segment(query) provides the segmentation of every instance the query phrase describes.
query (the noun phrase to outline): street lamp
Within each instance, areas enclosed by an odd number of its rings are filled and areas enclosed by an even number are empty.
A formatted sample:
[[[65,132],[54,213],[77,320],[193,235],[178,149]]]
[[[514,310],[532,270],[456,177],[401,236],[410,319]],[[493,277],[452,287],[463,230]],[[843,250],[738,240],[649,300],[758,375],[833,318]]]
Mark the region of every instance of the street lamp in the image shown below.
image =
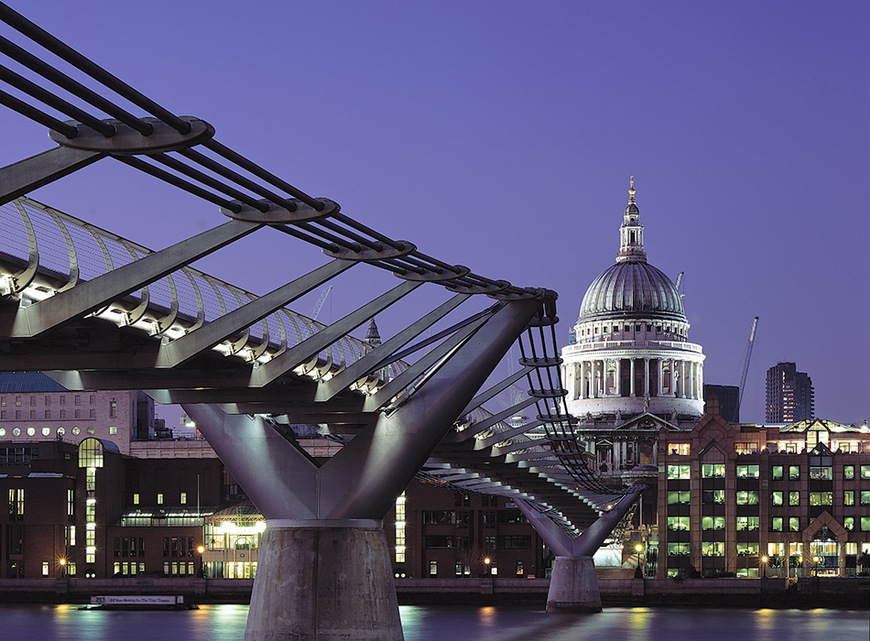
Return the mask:
[[[769,557],[767,555],[763,555],[760,560],[761,562],[762,578],[766,578],[766,574],[767,574],[766,570],[768,561],[769,561]]]
[[[205,549],[204,545],[200,545],[196,548],[200,558],[199,578],[204,578],[204,563],[203,556]]]
[[[813,556],[812,558],[813,564],[813,576],[817,576],[819,562],[821,557],[817,556]]]
[[[641,554],[643,551],[643,546],[641,543],[637,543],[634,548],[637,555],[637,563],[636,578],[644,578],[645,574],[643,567],[641,564]]]
[[[59,564],[61,568],[61,576],[62,578],[66,576],[65,573],[65,567],[68,561],[64,558],[60,558],[62,559],[59,559]]]
[[[490,574],[490,568],[492,561],[490,557],[485,557],[483,561],[485,566],[485,573],[488,577]]]

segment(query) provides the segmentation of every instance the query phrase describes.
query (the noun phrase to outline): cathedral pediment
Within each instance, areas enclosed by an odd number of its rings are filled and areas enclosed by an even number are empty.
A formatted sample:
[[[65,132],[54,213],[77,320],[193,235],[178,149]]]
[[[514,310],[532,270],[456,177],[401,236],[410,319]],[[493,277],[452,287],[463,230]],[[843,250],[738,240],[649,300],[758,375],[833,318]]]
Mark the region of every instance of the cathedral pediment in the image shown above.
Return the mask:
[[[677,426],[654,414],[648,413],[644,413],[631,418],[621,425],[617,426],[618,431],[654,431],[658,432],[662,430],[669,431],[683,431]]]

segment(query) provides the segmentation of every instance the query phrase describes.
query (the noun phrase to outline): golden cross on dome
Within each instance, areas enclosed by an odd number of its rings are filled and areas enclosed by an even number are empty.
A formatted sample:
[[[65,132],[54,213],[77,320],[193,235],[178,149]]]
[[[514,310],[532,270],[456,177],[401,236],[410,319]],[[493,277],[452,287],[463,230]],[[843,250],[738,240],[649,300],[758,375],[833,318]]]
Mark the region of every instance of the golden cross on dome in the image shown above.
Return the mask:
[[[629,204],[635,204],[635,197],[634,180],[634,176],[630,177],[629,200]]]

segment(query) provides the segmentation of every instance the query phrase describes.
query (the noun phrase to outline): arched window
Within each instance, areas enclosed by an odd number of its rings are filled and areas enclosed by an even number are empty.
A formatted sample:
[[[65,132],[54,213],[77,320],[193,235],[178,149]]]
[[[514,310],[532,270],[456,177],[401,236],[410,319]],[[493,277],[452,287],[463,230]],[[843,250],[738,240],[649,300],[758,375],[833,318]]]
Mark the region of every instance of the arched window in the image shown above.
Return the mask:
[[[79,444],[79,467],[86,468],[90,468],[103,467],[103,454],[104,452],[102,443],[97,438],[86,438]]]

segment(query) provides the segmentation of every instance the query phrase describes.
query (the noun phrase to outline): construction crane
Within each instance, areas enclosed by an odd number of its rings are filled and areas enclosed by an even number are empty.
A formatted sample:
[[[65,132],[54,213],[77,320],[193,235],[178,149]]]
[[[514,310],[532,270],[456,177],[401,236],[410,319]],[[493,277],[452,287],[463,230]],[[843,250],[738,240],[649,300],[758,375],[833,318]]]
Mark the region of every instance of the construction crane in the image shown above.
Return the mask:
[[[312,320],[316,320],[326,299],[334,286],[330,285],[324,289],[316,303],[313,309],[312,314]]]
[[[759,319],[756,315],[753,320],[746,351],[739,388],[738,409],[738,417],[740,407],[742,404],[742,398],[744,393],[745,383],[747,376],[757,327]]]

